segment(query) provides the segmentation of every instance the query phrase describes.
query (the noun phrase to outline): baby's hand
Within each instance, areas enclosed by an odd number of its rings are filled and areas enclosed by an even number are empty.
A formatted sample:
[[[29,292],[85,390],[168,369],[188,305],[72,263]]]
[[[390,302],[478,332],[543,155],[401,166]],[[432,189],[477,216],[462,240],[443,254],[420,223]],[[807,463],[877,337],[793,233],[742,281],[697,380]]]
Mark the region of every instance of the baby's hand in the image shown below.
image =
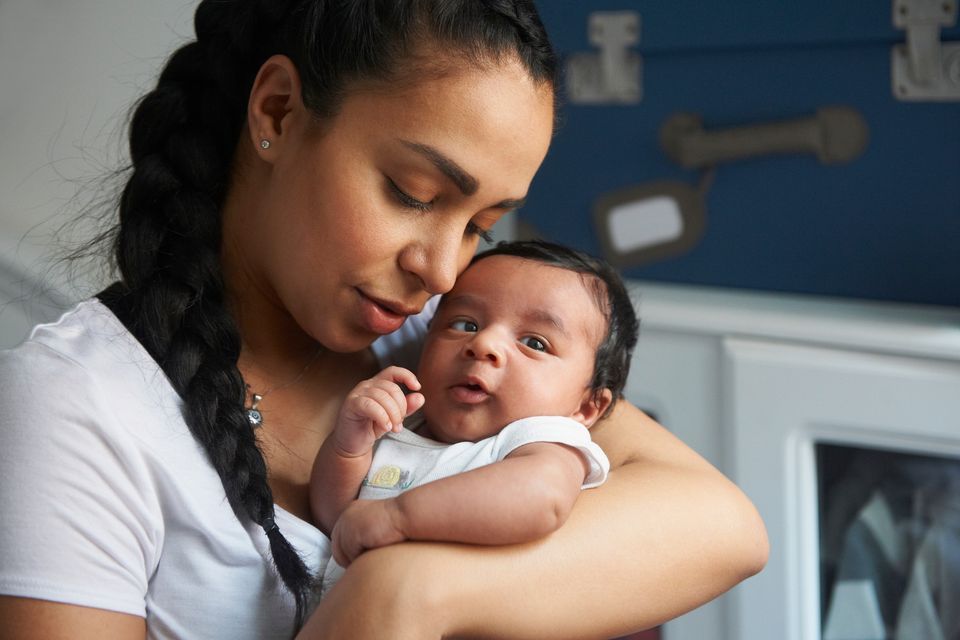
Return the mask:
[[[378,438],[391,431],[398,432],[402,429],[402,420],[424,405],[424,396],[417,392],[421,386],[415,375],[407,369],[394,366],[385,369],[372,378],[359,383],[348,395],[341,408],[334,433],[336,447],[340,456],[355,457],[367,453]],[[401,383],[414,392],[405,396],[400,386]]]
[[[361,554],[368,550],[404,541],[406,537],[398,524],[400,519],[395,500],[391,499],[375,500],[360,499],[353,502],[341,515],[335,525],[331,534],[333,557],[341,566],[346,567]]]

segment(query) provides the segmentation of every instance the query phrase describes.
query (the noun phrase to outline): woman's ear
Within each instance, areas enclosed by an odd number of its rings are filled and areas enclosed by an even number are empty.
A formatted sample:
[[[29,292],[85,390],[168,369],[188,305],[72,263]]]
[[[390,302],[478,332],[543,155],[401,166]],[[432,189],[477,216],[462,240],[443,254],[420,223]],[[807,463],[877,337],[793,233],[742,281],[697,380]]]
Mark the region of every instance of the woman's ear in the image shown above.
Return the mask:
[[[600,393],[596,393],[593,389],[587,389],[581,399],[580,405],[578,409],[571,417],[573,419],[585,425],[588,429],[603,415],[612,402],[612,392],[608,389],[603,389]]]
[[[288,57],[281,55],[274,55],[264,62],[257,74],[250,92],[247,114],[248,135],[258,154],[267,161],[271,161],[278,148],[282,146],[285,136],[289,136],[291,125],[305,110],[301,97],[301,85],[298,71],[293,63]]]

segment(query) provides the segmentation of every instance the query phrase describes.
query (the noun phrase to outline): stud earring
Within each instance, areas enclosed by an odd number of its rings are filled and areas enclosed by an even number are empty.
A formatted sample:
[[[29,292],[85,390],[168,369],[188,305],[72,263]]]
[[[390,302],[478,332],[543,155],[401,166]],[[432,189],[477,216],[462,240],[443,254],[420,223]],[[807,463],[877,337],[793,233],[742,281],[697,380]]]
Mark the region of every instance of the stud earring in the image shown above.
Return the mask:
[[[270,148],[271,144],[271,142],[267,139],[265,138],[260,140],[260,147],[265,150]]]

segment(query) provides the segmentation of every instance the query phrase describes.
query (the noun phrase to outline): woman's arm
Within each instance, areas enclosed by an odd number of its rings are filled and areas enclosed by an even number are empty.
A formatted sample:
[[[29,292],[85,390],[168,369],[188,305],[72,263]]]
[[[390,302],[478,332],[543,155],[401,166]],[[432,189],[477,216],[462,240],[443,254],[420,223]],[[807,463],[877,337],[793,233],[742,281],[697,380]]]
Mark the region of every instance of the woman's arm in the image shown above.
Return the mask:
[[[99,609],[26,598],[0,596],[0,640],[142,640],[146,635],[145,620],[141,617]]]
[[[577,637],[610,637],[661,623],[705,603],[763,568],[768,552],[765,528],[752,504],[737,487],[682,442],[637,409],[623,401],[611,417],[591,429],[594,440],[605,450],[614,469],[604,485],[581,495],[565,525],[547,538],[523,545],[501,547],[408,543],[382,548],[360,556],[323,602],[305,630],[304,637],[355,638],[508,637],[512,638]]]

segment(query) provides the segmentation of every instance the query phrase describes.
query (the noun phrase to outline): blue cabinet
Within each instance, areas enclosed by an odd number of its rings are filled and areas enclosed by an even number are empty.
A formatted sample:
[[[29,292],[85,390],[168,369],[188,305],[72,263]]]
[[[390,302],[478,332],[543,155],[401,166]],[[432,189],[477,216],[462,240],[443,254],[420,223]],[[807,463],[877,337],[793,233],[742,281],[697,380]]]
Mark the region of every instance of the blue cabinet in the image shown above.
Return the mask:
[[[659,126],[674,112],[699,112],[707,129],[808,116],[824,105],[848,105],[860,111],[870,128],[870,142],[864,154],[848,165],[822,166],[812,155],[758,158],[719,166],[707,199],[707,226],[699,243],[688,253],[626,270],[627,276],[656,281],[956,306],[960,304],[960,102],[901,102],[891,94],[891,46],[904,41],[905,33],[892,25],[890,0],[819,1],[799,3],[740,0],[713,3],[696,0],[613,2],[582,0],[575,2],[540,1],[542,16],[562,57],[591,49],[585,29],[591,11],[636,10],[642,18],[639,52],[643,59],[643,101],[635,105],[587,106],[565,103],[556,138],[520,218],[545,236],[599,254],[600,246],[590,213],[597,198],[613,190],[659,180],[698,181],[698,172],[682,169],[670,161],[658,145]],[[960,27],[944,29],[943,40],[960,40]]]

